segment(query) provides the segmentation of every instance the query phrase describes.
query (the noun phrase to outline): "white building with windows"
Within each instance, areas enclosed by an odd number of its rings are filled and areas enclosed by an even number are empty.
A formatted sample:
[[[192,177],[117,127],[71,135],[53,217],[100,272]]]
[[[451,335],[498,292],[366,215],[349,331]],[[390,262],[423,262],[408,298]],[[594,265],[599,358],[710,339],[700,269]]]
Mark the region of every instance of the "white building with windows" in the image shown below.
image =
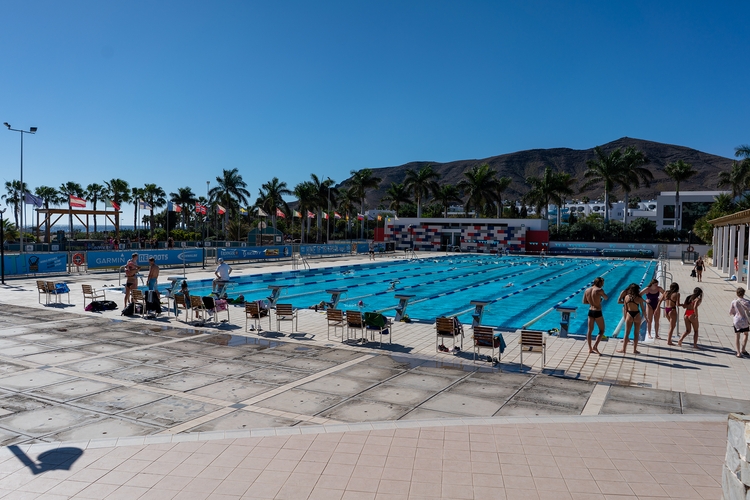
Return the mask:
[[[680,191],[679,201],[680,201],[681,210],[676,212],[676,192],[672,191],[668,192],[661,192],[657,199],[657,216],[656,221],[658,230],[674,228],[675,218],[679,215],[677,227],[679,229],[691,230],[696,220],[704,216],[708,211],[718,195],[723,194],[732,194],[728,191]]]

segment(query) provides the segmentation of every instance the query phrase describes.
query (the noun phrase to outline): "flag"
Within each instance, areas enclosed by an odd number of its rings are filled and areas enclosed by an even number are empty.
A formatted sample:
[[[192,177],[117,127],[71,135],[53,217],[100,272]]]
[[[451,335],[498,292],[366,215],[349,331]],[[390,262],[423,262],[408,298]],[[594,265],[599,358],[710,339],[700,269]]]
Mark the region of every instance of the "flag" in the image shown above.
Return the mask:
[[[323,218],[327,220],[329,219],[329,214],[324,212],[323,214]]]
[[[226,213],[226,211],[222,206],[217,204],[217,210],[219,215],[222,215]]]
[[[44,203],[43,199],[32,194],[28,192],[24,192],[25,203],[27,204],[31,204],[36,206],[37,207],[43,207]]]
[[[207,207],[199,202],[195,202],[195,210],[196,214],[200,214],[205,215],[207,212]]]
[[[382,216],[380,214],[377,216],[377,220],[380,221],[382,220]]]
[[[359,213],[357,213],[357,219],[360,220],[364,220],[364,215]]]
[[[85,208],[86,206],[86,200],[82,198],[71,195],[69,195],[69,202],[71,207]]]
[[[312,213],[312,212],[308,210],[307,215],[308,218],[314,218],[315,216],[316,215]]]
[[[295,210],[293,210],[293,217],[301,218],[301,213]]]
[[[139,200],[139,208],[142,209],[147,210],[151,210],[152,208],[152,206],[147,202],[143,200]]]
[[[245,215],[248,213],[247,209],[240,207],[240,214]]]
[[[341,219],[342,217],[338,212],[334,212],[334,218],[337,219]]]
[[[168,205],[168,211],[178,212],[178,213],[182,211],[182,208],[178,205],[171,202],[169,202]]]
[[[110,199],[109,202],[113,208],[115,210],[119,211],[120,209],[120,205],[114,201]]]
[[[278,217],[285,218],[285,214],[278,208],[276,210],[276,216]]]
[[[258,216],[265,217],[269,216],[268,215],[263,209],[259,208],[257,208],[257,210]]]

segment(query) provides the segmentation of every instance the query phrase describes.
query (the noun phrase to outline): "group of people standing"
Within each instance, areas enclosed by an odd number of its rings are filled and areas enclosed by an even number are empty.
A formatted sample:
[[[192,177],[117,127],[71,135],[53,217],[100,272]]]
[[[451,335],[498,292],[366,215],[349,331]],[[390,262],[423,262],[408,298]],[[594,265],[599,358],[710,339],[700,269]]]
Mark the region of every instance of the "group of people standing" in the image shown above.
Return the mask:
[[[666,292],[655,278],[649,285],[642,289],[636,283],[631,283],[619,296],[618,303],[623,304],[623,315],[625,322],[625,328],[622,347],[616,352],[625,353],[629,342],[631,328],[633,332],[633,354],[639,354],[638,345],[641,324],[645,318],[647,325],[647,337],[659,339],[659,323],[661,307],[664,306],[664,311],[670,325],[667,341],[668,346],[674,345],[672,338],[677,328],[679,307],[684,307],[684,316],[685,332],[679,337],[677,345],[681,346],[686,337],[693,333],[693,347],[698,350],[698,331],[699,325],[698,310],[703,298],[703,290],[698,287],[681,302],[679,285],[673,282]],[[598,350],[598,344],[604,337],[604,319],[602,313],[602,300],[607,300],[608,296],[603,290],[604,278],[598,276],[584,293],[583,304],[589,304],[587,338],[589,353],[601,354]],[[598,334],[592,346],[592,336],[595,325],[598,327]],[[748,301],[747,313],[750,313],[750,301]],[[750,321],[748,321],[748,330],[750,330]]]

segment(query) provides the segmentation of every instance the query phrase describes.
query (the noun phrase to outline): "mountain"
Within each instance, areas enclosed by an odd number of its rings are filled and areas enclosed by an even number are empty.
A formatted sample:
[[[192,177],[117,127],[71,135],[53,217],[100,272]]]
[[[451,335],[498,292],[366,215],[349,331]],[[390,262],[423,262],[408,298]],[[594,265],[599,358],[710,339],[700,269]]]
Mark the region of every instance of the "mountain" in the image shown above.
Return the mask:
[[[397,166],[372,169],[373,175],[382,179],[379,189],[368,192],[367,207],[376,207],[392,182],[403,183],[408,170],[418,170],[427,164],[440,174],[439,184],[456,184],[464,178],[463,173],[475,165],[488,164],[502,176],[508,176],[514,181],[504,194],[503,199],[518,199],[529,190],[524,179],[529,176],[540,176],[546,165],[567,173],[579,180],[578,189],[582,184],[587,161],[596,157],[594,149],[578,150],[566,148],[552,148],[521,151],[482,159],[462,160],[444,163],[429,161],[416,161]],[[680,185],[681,191],[715,190],[719,171],[728,171],[731,167],[732,159],[706,153],[687,147],[625,137],[600,146],[606,154],[617,148],[633,146],[644,153],[650,162],[645,166],[651,169],[654,179],[649,187],[642,187],[632,192],[631,196],[638,196],[643,200],[655,198],[660,191],[674,191],[675,185],[664,172],[664,166],[679,159],[691,165],[699,173]],[[593,200],[603,195],[603,187],[594,187],[574,196],[578,197],[587,196]],[[623,194],[618,187],[613,194],[618,199],[622,199]],[[349,178],[340,184],[348,185]]]

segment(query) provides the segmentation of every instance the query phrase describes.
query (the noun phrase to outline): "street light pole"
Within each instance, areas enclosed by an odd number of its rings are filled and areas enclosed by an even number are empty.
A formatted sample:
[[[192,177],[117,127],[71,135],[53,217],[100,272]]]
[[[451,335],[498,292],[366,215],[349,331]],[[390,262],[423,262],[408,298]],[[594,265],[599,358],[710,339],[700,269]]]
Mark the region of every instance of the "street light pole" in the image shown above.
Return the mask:
[[[19,132],[21,137],[20,138],[21,151],[20,162],[20,200],[19,200],[21,209],[20,226],[20,253],[24,252],[23,243],[24,214],[25,210],[25,192],[23,180],[23,138],[24,134],[35,134],[38,129],[37,127],[30,127],[28,131],[20,129],[13,129],[8,122],[4,122],[4,125],[11,131]]]
[[[4,223],[3,214],[5,213],[6,209],[2,209],[0,212],[0,282],[5,286],[4,275],[5,277],[4,270],[5,272],[4,259]]]
[[[328,186],[328,200],[327,198],[328,206],[328,211],[326,221],[326,244],[330,243],[329,242],[329,238],[330,216],[330,210],[331,206],[330,197],[330,183]]]

